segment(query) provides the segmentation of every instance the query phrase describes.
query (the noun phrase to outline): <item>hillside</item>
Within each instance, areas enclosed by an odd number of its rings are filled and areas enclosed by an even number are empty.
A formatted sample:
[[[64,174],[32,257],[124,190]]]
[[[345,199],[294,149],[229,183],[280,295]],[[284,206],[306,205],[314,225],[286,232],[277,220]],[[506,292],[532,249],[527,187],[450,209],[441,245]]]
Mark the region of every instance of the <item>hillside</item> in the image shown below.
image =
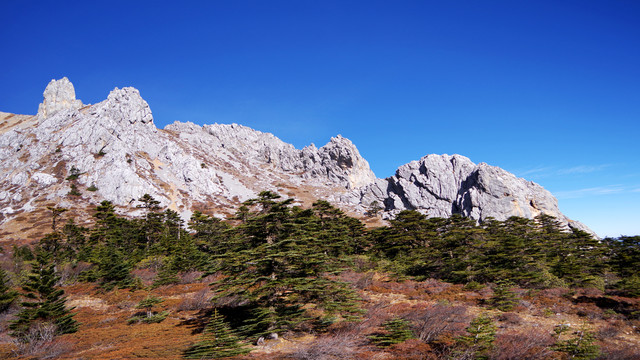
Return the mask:
[[[429,155],[399,167],[394,176],[379,180],[351,141],[337,134],[320,148],[312,144],[300,150],[270,134],[239,125],[174,123],[161,130],[154,125],[151,110],[135,88],[114,89],[103,102],[87,105],[76,99],[73,85],[65,78],[49,83],[36,116],[0,113],[0,357],[27,359],[163,359],[227,357],[247,359],[639,359],[640,342],[640,236],[599,239],[584,225],[561,214],[555,197],[539,185],[484,163],[476,164],[462,155]]]
[[[12,286],[26,295],[40,263],[57,273],[56,289],[62,290],[78,324],[77,331],[56,336],[34,321],[23,336],[10,328],[22,310],[17,301],[0,311],[0,353],[11,358],[103,359],[107,358],[180,359],[203,338],[202,330],[217,317],[239,336],[239,342],[249,354],[233,357],[239,359],[559,359],[637,359],[640,342],[640,282],[636,274],[640,237],[598,240],[577,229],[568,234],[554,218],[539,216],[534,221],[516,217],[479,226],[465,217],[427,218],[415,211],[402,211],[389,226],[366,230],[364,224],[320,200],[307,209],[294,206],[295,200],[278,198],[274,193],[262,192],[226,222],[195,212],[187,231],[174,210],[162,209],[152,197],[143,197],[136,202],[145,215],[136,219],[116,216],[114,206],[105,200],[95,209],[92,225],[80,228],[63,208],[50,211],[51,230],[33,247],[3,247],[0,264],[6,276],[0,276],[0,301]],[[483,340],[469,340],[480,334]]]
[[[400,167],[394,176],[386,179],[377,179],[353,143],[339,134],[319,149],[312,144],[300,150],[272,135],[235,124],[200,125],[177,122],[162,129],[155,128],[150,107],[135,88],[114,89],[101,103],[86,105],[76,99],[74,87],[68,79],[52,80],[45,90],[43,102],[35,116],[0,113],[0,224],[2,228],[2,241],[22,241],[25,235],[43,235],[36,225],[45,222],[44,210],[48,205],[71,208],[79,218],[88,218],[87,210],[104,198],[113,202],[122,213],[140,214],[129,205],[144,194],[151,194],[164,206],[179,212],[187,220],[193,211],[201,210],[224,218],[243,202],[265,189],[298,199],[301,204],[309,205],[316,199],[327,199],[349,213],[360,216],[376,204],[380,207],[384,218],[389,219],[402,210],[417,210],[431,217],[445,217],[457,213],[480,221],[491,217],[502,221],[513,215],[531,218],[543,214],[554,216],[567,227],[590,231],[586,226],[563,215],[554,197],[540,186],[517,177],[499,168],[482,163],[477,165],[462,155],[429,155]],[[80,195],[69,196],[72,185]]]

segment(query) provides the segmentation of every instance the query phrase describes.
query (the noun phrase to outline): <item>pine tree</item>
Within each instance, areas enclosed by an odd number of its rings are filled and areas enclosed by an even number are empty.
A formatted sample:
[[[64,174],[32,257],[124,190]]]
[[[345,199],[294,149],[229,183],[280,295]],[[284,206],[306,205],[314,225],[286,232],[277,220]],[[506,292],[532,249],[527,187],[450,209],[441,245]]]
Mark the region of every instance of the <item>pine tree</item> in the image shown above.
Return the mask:
[[[569,332],[570,328],[566,325],[558,325],[554,330],[556,334],[557,341],[553,348],[554,350],[566,353],[570,359],[585,360],[597,359],[600,354],[600,348],[595,342],[595,335],[587,329],[584,325],[578,330],[572,333],[572,336],[565,339],[563,339],[563,335]]]
[[[347,318],[359,312],[355,303],[355,293],[344,283],[326,278],[326,274],[339,270],[339,260],[330,255],[335,251],[334,244],[343,241],[343,237],[323,230],[321,224],[324,220],[328,228],[333,228],[331,224],[339,218],[339,213],[322,203],[316,205],[316,210],[323,213],[321,220],[313,211],[290,208],[291,198],[277,203],[277,195],[264,191],[258,198],[244,202],[254,210],[245,213],[245,222],[235,229],[236,235],[228,245],[228,251],[215,257],[219,262],[217,270],[228,276],[216,285],[216,302],[234,298],[243,301],[242,313],[247,315],[242,326],[237,328],[245,335],[258,335],[292,329],[306,319],[304,305],[314,304],[328,313],[340,313]]]
[[[466,348],[467,351],[471,351],[474,355],[474,359],[489,359],[489,352],[493,347],[493,343],[495,339],[496,331],[496,327],[492,320],[485,314],[481,314],[481,315],[473,319],[470,324],[466,329],[468,335],[464,335],[458,338],[457,341]]]
[[[637,271],[640,267],[640,236],[623,236],[614,239],[608,238],[604,240],[607,245],[609,250],[609,264],[615,272],[622,280],[616,286],[631,296],[636,297],[640,297],[640,276]]]
[[[401,318],[395,318],[388,321],[383,324],[386,333],[373,335],[369,337],[377,346],[386,347],[406,341],[415,337],[410,327],[410,323],[408,321]]]
[[[0,268],[0,314],[6,310],[14,303],[18,296],[18,292],[10,288],[8,284],[8,277],[4,269]]]
[[[130,273],[131,266],[126,255],[122,253],[117,249],[108,246],[100,247],[98,253],[102,255],[96,260],[98,266],[97,270],[101,286],[107,290],[111,290],[115,287],[120,288],[126,288],[134,285],[134,281]]]
[[[77,321],[73,319],[74,313],[70,313],[73,308],[66,308],[66,298],[62,289],[56,289],[55,284],[59,279],[55,273],[54,266],[51,261],[51,255],[40,250],[36,255],[36,261],[26,283],[23,287],[25,301],[21,302],[22,309],[17,315],[17,319],[12,322],[9,327],[12,331],[11,335],[16,337],[22,341],[27,341],[26,336],[29,332],[30,328],[41,323],[50,323],[56,326],[56,335],[76,332],[78,327]]]
[[[492,307],[498,309],[502,311],[508,311],[512,310],[515,305],[518,304],[519,299],[516,293],[515,293],[510,289],[515,285],[508,281],[498,281],[494,290],[494,293],[489,302]]]
[[[136,308],[145,310],[143,312],[137,313],[132,317],[128,321],[129,324],[140,323],[138,322],[149,323],[157,323],[161,322],[168,316],[169,312],[167,311],[158,312],[153,310],[155,306],[165,301],[164,300],[153,295],[149,295],[139,302]]]
[[[184,357],[188,359],[212,359],[228,357],[245,354],[251,352],[244,345],[240,343],[238,338],[231,329],[225,322],[222,316],[218,312],[216,308],[202,335],[202,340],[193,345],[183,353]]]

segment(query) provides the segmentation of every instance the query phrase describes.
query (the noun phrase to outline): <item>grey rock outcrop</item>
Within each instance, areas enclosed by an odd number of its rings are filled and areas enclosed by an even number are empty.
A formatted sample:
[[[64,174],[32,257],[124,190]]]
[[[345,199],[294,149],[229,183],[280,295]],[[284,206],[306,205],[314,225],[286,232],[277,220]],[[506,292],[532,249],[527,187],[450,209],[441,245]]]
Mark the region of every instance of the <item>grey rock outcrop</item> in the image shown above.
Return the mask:
[[[512,216],[531,218],[543,213],[555,217],[565,225],[594,233],[581,223],[569,219],[560,212],[557,201],[553,195],[539,185],[516,176],[500,168],[481,163],[476,165],[469,159],[460,155],[432,155],[424,157],[418,161],[413,161],[398,168],[395,175],[386,179],[378,181],[342,198],[347,202],[365,207],[376,201],[383,206],[386,217],[391,217],[401,210],[416,210],[430,217],[448,217],[455,213],[481,221],[490,217],[499,220],[504,220]]]
[[[51,80],[51,81],[46,88],[43,94],[44,100],[39,106],[38,113],[43,119],[53,115],[59,111],[69,109],[73,110],[81,108],[83,106],[81,101],[76,99],[74,85],[64,76],[61,80]]]
[[[76,100],[72,84],[65,78],[50,83],[45,91],[45,98],[37,116],[31,117],[0,113],[2,119],[20,118],[20,122],[5,121],[0,134],[0,215],[8,216],[29,208],[28,201],[79,200],[68,197],[70,182],[66,179],[73,169],[80,173],[75,181],[81,190],[83,199],[108,200],[123,207],[131,207],[144,193],[149,193],[165,205],[188,217],[193,206],[197,204],[229,209],[265,189],[290,192],[304,186],[310,197],[324,198],[341,189],[345,192],[376,178],[351,141],[338,136],[319,150],[312,146],[299,150],[272,135],[235,124],[198,126],[192,123],[175,123],[162,130],[156,128],[150,108],[137,89],[127,87],[111,91],[105,101],[84,107]],[[84,191],[90,187],[97,190],[93,192]]]
[[[482,163],[477,165],[461,155],[429,155],[400,167],[393,177],[378,180],[351,140],[338,135],[319,148],[312,144],[300,150],[270,134],[235,124],[200,125],[177,122],[161,130],[155,127],[150,107],[135,88],[127,87],[111,91],[106,100],[83,108],[67,78],[49,82],[37,115],[31,116],[0,113],[0,224],[24,212],[32,211],[37,203],[55,203],[64,206],[76,206],[83,202],[89,206],[104,198],[134,213],[137,199],[147,192],[165,205],[187,217],[195,207],[230,211],[241,202],[266,189],[309,202],[324,198],[352,212],[364,212],[373,201],[383,204],[385,217],[390,218],[403,209],[414,209],[431,216],[446,217],[457,213],[480,220],[490,217],[502,220],[514,215],[531,218],[541,213],[553,215],[568,226],[589,230],[583,225],[568,219],[559,211],[556,199],[539,185],[519,178],[499,168]],[[81,198],[69,197],[69,177],[73,168],[77,175],[76,183],[82,192]]]
[[[313,144],[300,150],[296,149],[293,145],[285,143],[272,134],[260,132],[238,124],[214,124],[201,127],[192,123],[175,123],[170,125],[166,129],[179,135],[184,142],[197,149],[204,152],[215,150],[216,157],[239,163],[243,163],[249,167],[261,167],[269,170],[299,177],[298,181],[302,179],[313,180],[336,185],[351,189],[359,187],[372,182],[376,179],[368,164],[351,141],[339,135],[333,138],[324,146],[318,149]]]

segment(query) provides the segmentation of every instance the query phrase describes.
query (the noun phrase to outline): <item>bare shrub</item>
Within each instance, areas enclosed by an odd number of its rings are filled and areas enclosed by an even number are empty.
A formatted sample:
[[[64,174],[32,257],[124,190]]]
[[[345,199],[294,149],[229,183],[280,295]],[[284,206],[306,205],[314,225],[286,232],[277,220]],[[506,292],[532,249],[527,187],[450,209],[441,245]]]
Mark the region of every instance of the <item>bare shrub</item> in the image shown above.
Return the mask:
[[[178,310],[181,311],[199,310],[204,309],[211,306],[211,302],[212,296],[211,291],[205,287],[191,296],[186,296],[178,305]]]
[[[622,360],[635,360],[640,359],[640,349],[635,344],[608,342],[603,342],[600,349],[602,354],[595,360],[607,360],[611,359]]]
[[[452,285],[452,284],[440,281],[440,280],[430,278],[426,280],[421,283],[421,287],[429,294],[439,294],[449,289]]]
[[[373,274],[374,273],[370,272],[362,275],[354,284],[355,287],[362,290],[370,286],[373,282]]]
[[[16,301],[7,309],[3,312],[0,313],[0,334],[8,331],[9,321],[13,319],[14,319],[14,315],[19,312],[19,307],[16,303],[18,302]]]
[[[435,360],[439,358],[434,352],[431,346],[417,339],[409,339],[408,341],[393,345],[386,350],[393,356],[393,359],[412,360]]]
[[[118,317],[106,317],[108,318],[101,319],[99,323],[102,324],[110,323],[118,319],[116,318]]]
[[[60,272],[60,276],[59,283],[62,284],[72,284],[77,283],[79,275],[83,272],[88,270],[94,266],[90,263],[84,262],[78,262],[77,264],[67,263],[65,264]]]
[[[603,291],[596,288],[590,287],[592,288],[580,288],[575,290],[576,292],[576,296],[578,297],[582,296],[596,298],[596,297],[600,297],[604,295]]]
[[[340,333],[332,334],[328,336],[319,337],[310,343],[299,347],[286,358],[300,360],[329,360],[336,359],[347,360],[356,358],[355,352],[360,344],[356,335],[341,332]]]
[[[412,329],[417,338],[424,342],[430,342],[436,340],[442,335],[446,333],[453,333],[463,330],[469,320],[469,316],[466,315],[467,308],[463,306],[453,306],[437,303],[439,304],[428,305],[424,308],[413,310],[404,317],[413,323]]]
[[[57,328],[55,324],[47,322],[43,322],[41,323],[37,323],[30,327],[29,332],[19,339],[20,342],[28,343],[47,342],[52,341],[55,335]]]
[[[180,275],[180,279],[179,283],[182,284],[192,284],[198,282],[199,278],[200,280],[204,272],[194,271],[188,271],[190,272],[181,273]]]
[[[135,269],[131,271],[132,276],[136,278],[140,279],[145,286],[149,286],[152,285],[157,275],[156,271],[150,268],[138,268],[140,269]]]
[[[621,330],[618,326],[612,324],[608,324],[597,331],[597,338],[601,339],[602,340],[606,340],[615,338],[620,334]]]
[[[517,314],[513,312],[504,312],[506,313],[502,313],[497,316],[497,320],[509,325],[520,325],[522,322],[522,318]]]
[[[23,337],[13,340],[15,347],[13,351],[16,356],[21,357],[27,356],[42,359],[54,359],[65,353],[69,352],[73,347],[67,342],[55,339],[56,325],[51,323],[40,323],[31,327],[28,333]]]
[[[514,330],[502,333],[497,335],[494,344],[494,348],[491,355],[491,359],[500,360],[529,360],[546,359],[550,357],[554,352],[549,348],[555,343],[555,339],[548,333],[540,331],[540,329],[528,328],[526,329]]]
[[[367,313],[363,316],[361,321],[353,322],[338,322],[330,326],[329,329],[333,334],[347,334],[347,336],[364,336],[370,333],[376,329],[383,323],[391,318],[393,316],[391,307],[383,303],[375,303],[367,309]]]

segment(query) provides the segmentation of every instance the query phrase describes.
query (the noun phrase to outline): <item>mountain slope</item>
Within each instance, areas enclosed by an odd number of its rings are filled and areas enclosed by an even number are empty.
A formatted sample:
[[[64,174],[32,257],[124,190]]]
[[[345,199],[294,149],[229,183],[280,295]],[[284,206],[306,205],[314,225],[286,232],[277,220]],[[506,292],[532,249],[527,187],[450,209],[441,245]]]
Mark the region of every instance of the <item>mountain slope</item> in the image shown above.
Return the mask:
[[[476,165],[461,155],[430,155],[400,167],[393,177],[378,180],[351,141],[338,135],[322,147],[308,146],[300,150],[272,135],[235,124],[200,125],[176,122],[162,130],[154,125],[151,110],[136,89],[128,87],[112,90],[105,101],[92,105],[84,105],[76,99],[73,85],[64,78],[51,81],[45,90],[43,102],[35,116],[0,113],[0,221],[6,234],[12,222],[28,218],[24,214],[42,213],[46,206],[60,206],[85,210],[106,198],[135,216],[137,199],[148,192],[163,204],[187,217],[196,209],[226,216],[243,201],[266,189],[297,198],[306,203],[320,198],[329,200],[351,212],[363,213],[374,200],[384,205],[384,217],[390,217],[402,209],[416,209],[430,216],[448,216],[457,213],[477,219],[492,217],[503,219],[513,215],[531,218],[540,213],[553,215],[567,225],[589,230],[583,225],[569,220],[559,211],[556,199],[539,185],[518,178],[502,169],[481,163]],[[72,185],[78,188],[81,195],[70,195]]]

